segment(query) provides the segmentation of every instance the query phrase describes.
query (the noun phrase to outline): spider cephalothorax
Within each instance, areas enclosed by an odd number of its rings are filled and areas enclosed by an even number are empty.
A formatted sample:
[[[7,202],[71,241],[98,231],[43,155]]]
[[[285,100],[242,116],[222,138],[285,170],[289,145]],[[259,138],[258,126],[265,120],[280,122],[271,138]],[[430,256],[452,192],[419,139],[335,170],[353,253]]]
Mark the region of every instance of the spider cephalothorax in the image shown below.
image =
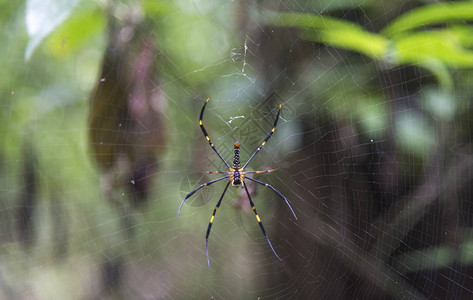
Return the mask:
[[[270,242],[260,218],[256,210],[255,205],[245,184],[245,179],[252,181],[269,188],[285,201],[295,218],[297,218],[287,199],[282,194],[269,184],[260,181],[247,176],[245,174],[256,174],[269,173],[278,170],[279,168],[262,171],[243,171],[249,163],[267,142],[274,132],[281,112],[282,105],[280,103],[279,108],[273,127],[261,144],[247,161],[244,166],[240,168],[240,144],[237,140],[234,144],[234,154],[233,163],[231,167],[224,159],[211,141],[203,125],[203,114],[206,106],[210,98],[207,98],[201,110],[199,121],[199,125],[210,146],[216,153],[229,170],[230,171],[209,171],[208,174],[227,174],[222,177],[203,184],[198,187],[187,195],[182,201],[178,210],[178,216],[185,201],[201,188],[225,179],[229,179],[221,196],[215,207],[208,226],[206,236],[206,251],[208,266],[210,267],[208,252],[208,240],[215,215],[230,184],[230,183],[237,188],[240,184],[245,190],[251,207],[255,215],[259,225],[271,249],[278,259],[281,260]]]

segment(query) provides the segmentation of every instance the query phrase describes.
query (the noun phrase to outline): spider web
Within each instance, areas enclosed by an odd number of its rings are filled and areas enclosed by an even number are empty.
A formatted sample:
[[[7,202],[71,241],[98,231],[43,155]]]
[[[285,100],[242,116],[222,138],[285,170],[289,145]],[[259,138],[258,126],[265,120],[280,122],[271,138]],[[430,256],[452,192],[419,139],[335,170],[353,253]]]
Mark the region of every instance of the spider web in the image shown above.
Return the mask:
[[[1,60],[12,75],[0,83],[8,99],[3,105],[0,158],[2,206],[0,288],[2,298],[29,299],[77,298],[170,299],[208,298],[355,299],[465,299],[473,295],[471,180],[471,69],[450,68],[453,90],[441,90],[438,77],[420,64],[393,65],[359,53],[304,38],[311,28],[299,30],[277,25],[284,18],[268,16],[267,11],[281,11],[297,17],[303,12],[356,23],[375,33],[394,18],[421,3],[380,1],[296,1],[232,1],[190,1],[127,3],[116,2],[112,17],[118,19],[130,12],[133,17],[148,16],[149,28],[120,23],[120,38],[150,33],[156,49],[151,56],[157,70],[144,74],[143,84],[160,100],[148,109],[161,120],[156,124],[129,114],[113,115],[123,107],[117,99],[98,114],[101,123],[91,123],[93,91],[110,82],[111,76],[100,76],[103,52],[119,49],[107,45],[107,27],[101,2],[83,1],[71,14],[71,22],[59,27],[37,50],[29,48],[29,62],[21,54],[26,45],[3,33],[9,44]],[[231,166],[234,141],[240,141],[242,166],[271,130],[280,103],[283,109],[274,134],[246,170],[280,170],[251,177],[270,184],[287,197],[298,217],[296,221],[283,200],[267,187],[246,182],[269,238],[282,262],[274,256],[256,221],[243,188],[229,188],[216,215],[209,240],[210,271],[206,261],[205,234],[212,213],[227,180],[203,188],[185,202],[178,218],[176,214],[182,198],[201,184],[219,177],[206,171],[227,171],[199,130],[199,113],[206,98],[210,97],[203,120],[211,140]],[[136,149],[150,149],[145,158],[158,158],[142,175],[126,176],[132,167],[125,155],[137,145]],[[99,24],[82,23],[98,29],[67,49],[74,40],[74,22],[90,14],[101,15]],[[20,33],[19,18],[4,14],[1,23]],[[89,138],[98,125],[109,126],[96,141]],[[11,11],[18,13],[26,8],[7,0]],[[105,166],[105,158],[115,155],[112,164]],[[117,62],[133,65],[124,55]]]

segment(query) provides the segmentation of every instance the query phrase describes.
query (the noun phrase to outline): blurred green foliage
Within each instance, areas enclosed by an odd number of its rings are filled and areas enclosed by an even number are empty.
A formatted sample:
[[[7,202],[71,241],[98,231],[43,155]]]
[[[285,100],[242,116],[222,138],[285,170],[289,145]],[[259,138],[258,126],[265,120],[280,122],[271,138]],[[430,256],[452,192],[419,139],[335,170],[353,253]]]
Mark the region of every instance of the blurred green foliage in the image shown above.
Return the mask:
[[[444,2],[422,5],[397,15],[393,8],[381,15],[383,24],[372,23],[368,25],[335,14],[339,9],[362,11],[375,20],[382,8],[396,6],[390,1],[298,1],[299,6],[290,1],[282,5],[232,1],[102,1],[98,0],[48,1],[29,0],[25,2],[5,0],[0,2],[1,49],[0,64],[4,73],[0,78],[2,97],[0,119],[1,146],[0,150],[1,230],[0,298],[37,299],[86,298],[101,290],[102,260],[127,262],[131,276],[125,277],[132,295],[135,282],[151,281],[150,293],[160,292],[156,298],[186,298],[215,295],[238,298],[271,294],[271,280],[259,276],[279,272],[263,241],[251,215],[243,214],[236,201],[229,201],[216,218],[210,252],[217,272],[207,272],[202,244],[212,205],[185,208],[184,217],[176,218],[177,207],[182,197],[195,182],[185,182],[186,175],[203,172],[212,158],[198,130],[197,113],[207,95],[217,99],[209,109],[206,120],[212,139],[220,145],[231,145],[233,136],[230,132],[258,114],[252,110],[264,96],[268,83],[260,78],[271,69],[259,66],[264,56],[252,51],[261,45],[241,28],[264,28],[267,37],[274,31],[294,30],[298,39],[292,44],[305,43],[318,54],[297,66],[293,74],[282,76],[294,82],[278,89],[288,108],[282,115],[286,122],[268,145],[267,159],[255,159],[255,168],[275,160],[288,169],[307,146],[301,136],[312,130],[297,121],[314,112],[308,119],[340,126],[348,122],[358,131],[349,136],[365,143],[393,138],[408,183],[418,181],[418,175],[438,148],[449,148],[451,135],[438,133],[437,128],[461,128],[470,126],[471,97],[473,57],[472,1]],[[123,201],[118,209],[106,201],[103,192],[104,179],[91,158],[87,126],[90,93],[97,82],[102,56],[107,46],[107,32],[110,19],[147,26],[153,34],[159,52],[155,58],[159,79],[156,89],[162,90],[168,102],[165,114],[167,144],[160,160],[160,171],[151,190],[151,205],[146,211],[135,211]],[[38,175],[36,201],[34,205],[34,240],[27,250],[17,239],[18,199],[24,189],[23,151],[27,144],[35,155],[34,170]],[[441,268],[451,263],[456,253],[448,243],[399,255],[395,267],[404,273]],[[393,101],[385,91],[400,83],[394,81],[381,89],[384,71],[412,66],[422,88],[398,97],[416,97],[415,112],[405,100],[393,114]],[[277,208],[272,201],[261,201],[258,207],[271,235]],[[464,239],[460,263],[471,265],[471,239]],[[283,170],[273,181],[280,183],[307,170],[290,174]],[[299,187],[287,183],[283,188],[293,196],[291,201],[296,202]],[[293,58],[288,50],[281,55],[279,61]],[[119,198],[129,196],[119,189],[114,191]],[[239,193],[234,191],[227,198],[240,199]],[[310,8],[321,8],[326,10],[316,15]],[[126,234],[127,229],[134,232],[132,237]],[[121,208],[127,216],[117,213]]]
[[[473,67],[473,53],[470,48],[472,41],[471,36],[473,28],[460,24],[473,18],[473,2],[447,3],[442,2],[437,4],[418,8],[410,11],[394,20],[378,33],[372,33],[357,24],[328,17],[309,14],[281,13],[269,12],[263,15],[262,21],[274,26],[293,27],[303,29],[301,38],[326,44],[334,47],[346,49],[358,52],[391,65],[416,65],[424,67],[436,75],[441,86],[447,90],[453,88],[451,80],[445,67],[469,68]],[[453,25],[441,29],[429,30],[427,26],[440,24]],[[422,26],[424,30],[418,32],[412,31]]]

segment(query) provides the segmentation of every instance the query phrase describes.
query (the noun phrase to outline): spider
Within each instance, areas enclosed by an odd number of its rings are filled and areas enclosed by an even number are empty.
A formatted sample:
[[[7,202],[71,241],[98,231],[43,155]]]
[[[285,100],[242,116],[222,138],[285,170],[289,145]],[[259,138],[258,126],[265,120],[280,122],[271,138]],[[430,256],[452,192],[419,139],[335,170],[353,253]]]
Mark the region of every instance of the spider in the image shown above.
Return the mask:
[[[208,171],[207,174],[226,174],[225,176],[202,184],[194,190],[187,194],[180,204],[177,215],[179,216],[182,207],[185,201],[195,193],[202,188],[225,179],[229,179],[215,207],[208,226],[206,234],[206,252],[208,267],[210,268],[208,249],[208,240],[213,222],[217,211],[230,184],[235,187],[242,186],[245,190],[251,207],[255,215],[262,232],[266,239],[272,251],[279,260],[282,260],[275,251],[270,241],[260,218],[258,214],[254,203],[246,186],[245,180],[247,179],[269,188],[275,192],[280,197],[284,200],[297,221],[297,216],[286,198],[282,194],[269,184],[247,176],[247,174],[258,174],[269,173],[280,169],[279,168],[262,171],[243,171],[246,167],[255,156],[267,142],[274,132],[280,115],[282,105],[280,103],[279,108],[273,127],[261,144],[242,167],[240,167],[240,144],[237,140],[234,144],[234,155],[232,167],[229,165],[218,151],[215,146],[211,141],[203,124],[202,120],[205,108],[210,98],[207,98],[200,113],[199,125],[204,135],[210,146],[216,153],[224,164],[225,164],[229,171]]]

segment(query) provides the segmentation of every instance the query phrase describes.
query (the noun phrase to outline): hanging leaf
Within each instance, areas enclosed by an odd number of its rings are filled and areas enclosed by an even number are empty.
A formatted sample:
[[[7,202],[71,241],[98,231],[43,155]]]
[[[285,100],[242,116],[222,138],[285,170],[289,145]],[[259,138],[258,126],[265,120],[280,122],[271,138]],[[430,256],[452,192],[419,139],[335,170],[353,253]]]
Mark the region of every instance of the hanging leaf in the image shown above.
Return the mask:
[[[72,11],[77,4],[79,0],[27,0],[25,16],[26,27],[29,39],[25,52],[25,59],[29,59],[34,51],[44,38],[47,36],[56,28],[69,17]]]
[[[157,87],[157,72],[155,68],[154,61],[157,51],[151,34],[141,27],[138,35],[135,25],[117,24],[111,23],[109,34],[109,41],[103,61],[101,74],[92,95],[89,116],[89,130],[92,151],[98,166],[102,168],[106,179],[112,179],[104,187],[110,199],[114,198],[113,191],[126,187],[132,192],[130,201],[134,205],[144,203],[150,190],[150,185],[157,170],[157,156],[162,152],[164,140],[162,115],[165,104],[164,94]]]
[[[401,34],[419,27],[423,27],[445,23],[449,23],[457,21],[462,22],[473,20],[473,2],[469,1],[463,2],[443,2],[436,4],[425,6],[409,11],[392,22],[382,30],[382,34],[389,36]]]

